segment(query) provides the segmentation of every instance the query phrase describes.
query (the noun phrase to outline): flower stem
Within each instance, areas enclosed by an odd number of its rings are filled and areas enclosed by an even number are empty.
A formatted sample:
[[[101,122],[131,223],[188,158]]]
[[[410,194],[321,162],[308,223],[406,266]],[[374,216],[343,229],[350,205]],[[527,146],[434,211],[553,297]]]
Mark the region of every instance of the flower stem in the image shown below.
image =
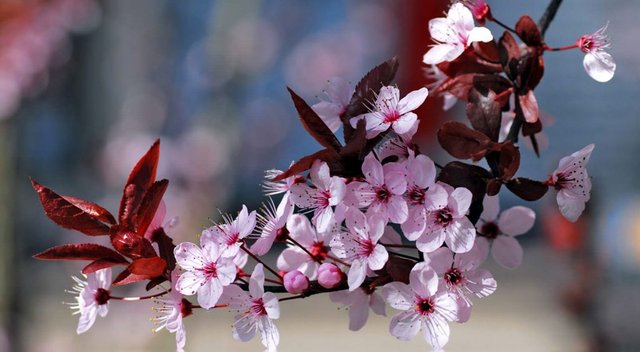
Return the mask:
[[[110,294],[109,298],[110,300],[131,301],[137,301],[155,298],[166,294],[170,292],[171,290],[172,289],[168,289],[166,290],[152,295],[146,296],[129,297],[111,296]]]
[[[259,263],[263,264],[264,267],[273,274],[281,280],[283,279],[281,275],[276,271],[266,264],[259,258],[254,254],[247,248],[246,249],[246,244],[243,243],[241,247],[249,256]]]
[[[492,17],[491,20],[497,24],[504,29],[514,33],[517,35],[518,33],[512,28],[503,23],[497,19]]]
[[[546,46],[542,47],[547,51],[562,51],[574,49],[579,47],[578,46],[577,44],[572,44],[574,45],[570,45],[557,48],[553,48]]]
[[[306,253],[308,254],[310,258],[320,264],[321,264],[321,260],[312,254],[308,249],[303,246],[298,242],[289,236],[288,239],[290,241],[295,245],[301,249]]]
[[[411,256],[396,252],[388,251],[387,252],[391,255],[392,255],[403,258],[411,260],[418,262],[420,262],[420,259],[415,257]]]

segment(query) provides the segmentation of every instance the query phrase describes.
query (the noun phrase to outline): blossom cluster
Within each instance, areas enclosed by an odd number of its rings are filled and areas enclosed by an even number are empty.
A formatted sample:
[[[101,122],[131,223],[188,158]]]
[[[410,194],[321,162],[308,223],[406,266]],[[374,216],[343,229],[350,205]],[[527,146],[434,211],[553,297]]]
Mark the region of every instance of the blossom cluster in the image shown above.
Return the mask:
[[[538,152],[536,136],[542,131],[534,90],[543,73],[536,71],[546,47],[536,24],[524,16],[513,31],[523,41],[522,50],[507,30],[498,44],[489,30],[475,25],[495,18],[484,1],[454,2],[446,18],[433,19],[428,27],[436,43],[424,57],[435,83],[402,96],[398,87],[391,84],[399,63],[394,58],[374,68],[355,86],[341,78],[329,81],[325,99],[311,106],[289,88],[300,121],[323,149],[292,163],[286,171],[268,170],[263,192],[270,198],[260,209],[250,210],[245,204],[236,215],[229,215],[203,230],[197,243],[185,242],[175,245],[166,232],[176,221],[163,224],[165,212],[162,199],[168,180],[155,181],[160,142],[156,142],[134,168],[126,183],[117,219],[105,209],[91,202],[58,194],[33,181],[46,214],[59,225],[92,236],[109,235],[113,249],[92,243],[57,246],[35,256],[41,259],[74,259],[93,260],[83,269],[87,282],[76,278],[74,309],[81,315],[77,333],[88,331],[98,315],[105,317],[110,300],[133,301],[154,298],[158,301],[156,325],[176,334],[176,349],[183,350],[186,344],[185,319],[197,310],[229,309],[236,313],[231,332],[236,340],[247,341],[258,335],[266,350],[276,351],[281,337],[274,321],[280,318],[280,303],[327,292],[332,302],[349,307],[349,330],[359,330],[366,324],[370,311],[386,317],[386,305],[398,311],[389,321],[389,334],[401,340],[411,339],[420,331],[433,350],[440,350],[449,342],[450,324],[468,322],[475,300],[493,294],[498,282],[484,266],[490,254],[497,263],[512,270],[522,264],[523,250],[516,238],[532,229],[536,216],[532,209],[518,205],[500,212],[499,192],[505,188],[526,201],[537,200],[554,188],[559,211],[570,221],[577,221],[590,197],[591,183],[585,167],[595,146],[588,146],[560,160],[558,167],[544,182],[517,176],[521,156],[517,141],[521,132]],[[490,169],[456,160],[442,166],[420,151],[414,139],[421,117],[416,112],[429,96],[429,89],[445,96],[466,101],[470,127],[460,122],[446,122],[438,132],[438,143],[456,159],[486,160]],[[142,297],[119,297],[111,294],[111,267],[127,266],[113,281],[114,287],[148,280],[148,290],[168,282],[169,287],[158,293]],[[501,50],[506,61],[489,62]],[[340,141],[335,133],[342,128],[345,141]],[[264,258],[277,254],[274,266]]]

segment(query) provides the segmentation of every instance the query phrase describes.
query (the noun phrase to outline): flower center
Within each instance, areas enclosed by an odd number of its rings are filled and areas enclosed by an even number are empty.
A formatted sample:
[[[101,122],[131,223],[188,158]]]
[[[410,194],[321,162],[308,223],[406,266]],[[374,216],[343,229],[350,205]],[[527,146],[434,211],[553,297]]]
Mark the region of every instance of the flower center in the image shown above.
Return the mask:
[[[263,300],[260,296],[260,298],[253,299],[251,302],[250,312],[255,315],[260,316],[267,315],[266,309],[265,309]]]
[[[211,262],[209,264],[208,262],[202,270],[208,278],[217,278],[217,268],[215,263]]]
[[[384,123],[392,123],[397,121],[400,117],[399,111],[398,111],[394,109],[393,110],[387,111],[384,115]]]
[[[358,255],[362,257],[369,257],[373,252],[375,248],[375,246],[373,242],[369,239],[359,239],[357,240],[356,240],[359,245]]]
[[[423,315],[427,315],[435,311],[433,301],[429,298],[426,299],[420,299],[417,303],[416,307],[418,312]]]
[[[375,195],[376,195],[376,199],[380,202],[385,202],[389,199],[390,195],[390,192],[384,186],[377,189]]]
[[[285,242],[289,236],[289,232],[285,225],[276,231],[276,237],[275,242]]]
[[[94,296],[95,301],[98,305],[102,305],[107,303],[110,299],[110,295],[109,291],[103,288],[98,288],[95,293]]]
[[[456,285],[458,284],[462,281],[463,277],[462,273],[456,268],[451,268],[450,270],[445,273],[444,278],[448,284],[452,285]]]
[[[495,239],[499,234],[500,233],[499,228],[495,222],[486,222],[481,228],[481,232],[484,237],[491,239]]]
[[[436,216],[436,223],[437,223],[442,226],[447,226],[453,219],[453,217],[451,213],[448,208],[445,208],[440,210]]]
[[[419,188],[420,187],[413,187],[407,194],[409,202],[413,205],[424,204],[425,198],[425,192],[424,190]]]
[[[329,250],[330,249],[326,246],[325,246],[323,241],[316,241],[318,242],[314,242],[310,250],[310,252],[312,255],[314,260],[319,261],[324,261],[324,260],[328,254]]]

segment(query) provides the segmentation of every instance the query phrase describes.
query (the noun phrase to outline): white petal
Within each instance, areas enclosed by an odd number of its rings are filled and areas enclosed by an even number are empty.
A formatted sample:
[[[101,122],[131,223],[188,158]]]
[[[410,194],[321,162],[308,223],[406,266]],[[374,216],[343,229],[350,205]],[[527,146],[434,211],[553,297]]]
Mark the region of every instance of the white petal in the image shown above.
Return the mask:
[[[445,234],[445,241],[448,247],[455,253],[464,253],[470,251],[474,243],[476,235],[476,231],[472,223],[465,217],[452,221],[444,230]]]
[[[413,306],[413,302],[414,294],[410,287],[404,283],[398,282],[392,282],[385,285],[382,290],[382,295],[387,303],[393,308],[399,310],[410,310]]]
[[[94,323],[97,316],[97,311],[95,306],[93,306],[89,309],[85,310],[81,312],[76,332],[79,334],[83,333],[89,330]]]
[[[447,13],[447,19],[458,33],[465,33],[471,31],[474,27],[474,21],[473,16],[470,10],[460,2],[457,2],[452,5]]]
[[[306,216],[298,214],[292,214],[287,221],[287,226],[286,226],[290,236],[299,243],[306,247],[310,246],[314,243],[315,232],[309,220]]]
[[[254,267],[253,272],[250,278],[249,289],[251,296],[255,298],[259,298],[263,296],[264,292],[264,282],[265,278],[263,264],[259,263]]]
[[[468,212],[471,202],[473,195],[468,189],[463,187],[459,187],[454,190],[451,194],[449,198],[449,204],[451,208],[453,217],[458,218],[464,216]]]
[[[369,313],[369,307],[368,302],[364,301],[362,302],[358,302],[350,306],[349,311],[349,330],[353,331],[357,331],[361,329],[366,323],[368,319]]]
[[[175,285],[177,290],[181,293],[188,296],[194,295],[197,291],[204,283],[206,279],[205,276],[198,271],[186,271],[180,275],[179,279]]]
[[[280,315],[280,311],[278,298],[273,292],[267,292],[262,296],[263,300],[263,304],[266,311],[270,319],[279,319]]]
[[[336,205],[342,202],[342,201],[345,196],[347,188],[344,179],[340,177],[332,176],[329,182],[329,191],[331,195],[330,200],[329,198],[330,205]]]
[[[491,273],[483,269],[471,271],[466,273],[465,278],[466,286],[478,297],[485,297],[491,294],[495,291],[497,287],[497,283],[491,274]]]
[[[411,311],[405,311],[400,313],[393,317],[390,323],[390,330],[391,335],[401,340],[409,340],[413,338],[419,331],[421,326],[420,322],[419,317],[415,312]]]
[[[509,269],[514,269],[521,265],[523,256],[523,252],[522,248],[516,239],[512,237],[502,235],[504,236],[499,236],[493,241],[492,252],[494,259],[501,265]]]
[[[508,235],[514,236],[523,234],[529,231],[533,227],[535,220],[535,212],[527,207],[521,206],[516,206],[504,211],[500,216],[498,220],[498,226],[501,232]]]
[[[361,286],[360,285],[365,281],[367,270],[367,266],[363,260],[354,260],[349,270],[348,275],[348,279],[349,291],[353,291]]]
[[[386,263],[388,259],[388,253],[385,247],[380,244],[376,245],[372,254],[368,258],[368,265],[371,270],[379,270],[383,268]]]
[[[238,315],[235,320],[233,324],[233,329],[232,331],[234,339],[245,342],[251,340],[255,336],[256,330],[256,322],[252,319],[251,315]]]
[[[611,55],[603,51],[599,51],[595,53],[587,53],[584,58],[583,65],[587,73],[595,80],[599,82],[607,82],[613,78],[616,69],[616,65]]]
[[[392,127],[395,132],[400,135],[404,134],[412,130],[417,123],[417,115],[412,112],[408,112],[399,117],[399,119],[392,124]]]
[[[368,183],[373,186],[382,186],[384,183],[384,173],[383,168],[379,161],[376,158],[373,152],[367,155],[364,160],[362,167],[362,171]]]
[[[491,32],[488,28],[484,27],[474,27],[468,34],[467,41],[467,45],[468,45],[473,42],[489,42],[493,40],[493,37]]]
[[[317,208],[314,214],[313,220],[316,226],[317,231],[322,233],[327,231],[332,224],[334,220],[334,214],[332,208],[329,206],[323,209]]]
[[[458,40],[456,31],[452,27],[449,21],[445,18],[439,17],[441,18],[434,18],[429,21],[428,26],[430,35],[433,40],[444,43],[454,42]]]
[[[444,319],[437,315],[432,314],[427,320],[423,321],[423,334],[426,341],[432,346],[434,350],[438,351],[448,342],[450,333],[450,329],[448,323]]]
[[[310,173],[310,177],[312,182],[318,189],[325,190],[329,189],[329,184],[331,177],[329,169],[327,163],[320,160],[316,160],[313,164]]]
[[[427,298],[433,296],[437,292],[438,286],[438,277],[436,272],[425,262],[417,263],[410,273],[410,287],[416,294],[422,298]]]
[[[499,200],[499,196],[498,195],[494,196],[485,196],[483,200],[483,211],[480,218],[486,222],[492,222],[496,220],[498,216],[500,209]]]
[[[266,347],[268,352],[273,352],[277,351],[277,346],[279,343],[279,333],[277,328],[271,319],[267,317],[261,317],[257,323],[257,327],[260,332],[261,343]]]
[[[223,288],[219,280],[214,278],[204,281],[203,285],[198,288],[197,293],[198,293],[197,300],[199,305],[206,309],[209,309],[215,306],[223,292]]]
[[[576,222],[578,218],[585,209],[585,202],[583,199],[574,197],[574,196],[565,190],[560,190],[557,194],[556,198],[560,211],[564,217],[568,220],[572,222]]]
[[[203,251],[196,245],[192,243],[188,242],[184,242],[176,246],[174,250],[174,255],[178,264],[185,270],[192,270],[202,268],[206,265],[206,260]]]
[[[423,62],[426,64],[438,64],[447,61],[451,61],[461,55],[464,51],[464,46],[457,44],[439,44],[430,48],[428,52],[423,56]]]
[[[301,208],[311,208],[315,206],[314,196],[317,191],[306,184],[301,183],[292,185],[290,189],[291,197],[291,201],[297,206]]]
[[[398,106],[398,112],[402,115],[416,109],[422,105],[426,99],[428,95],[428,89],[424,87],[420,88],[420,89],[412,91],[399,101]]]

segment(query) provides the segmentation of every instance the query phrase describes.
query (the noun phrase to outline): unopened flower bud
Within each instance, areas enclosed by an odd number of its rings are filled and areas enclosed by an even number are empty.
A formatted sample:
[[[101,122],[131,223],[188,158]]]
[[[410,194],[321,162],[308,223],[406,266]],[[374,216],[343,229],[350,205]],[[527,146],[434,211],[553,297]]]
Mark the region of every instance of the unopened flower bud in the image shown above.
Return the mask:
[[[317,275],[318,279],[318,283],[323,287],[329,289],[334,288],[340,284],[342,280],[344,275],[340,269],[334,264],[328,263],[323,263],[318,269]]]
[[[285,289],[292,294],[299,294],[305,291],[309,286],[309,279],[301,272],[297,270],[289,272],[285,274],[283,278],[284,284]]]

